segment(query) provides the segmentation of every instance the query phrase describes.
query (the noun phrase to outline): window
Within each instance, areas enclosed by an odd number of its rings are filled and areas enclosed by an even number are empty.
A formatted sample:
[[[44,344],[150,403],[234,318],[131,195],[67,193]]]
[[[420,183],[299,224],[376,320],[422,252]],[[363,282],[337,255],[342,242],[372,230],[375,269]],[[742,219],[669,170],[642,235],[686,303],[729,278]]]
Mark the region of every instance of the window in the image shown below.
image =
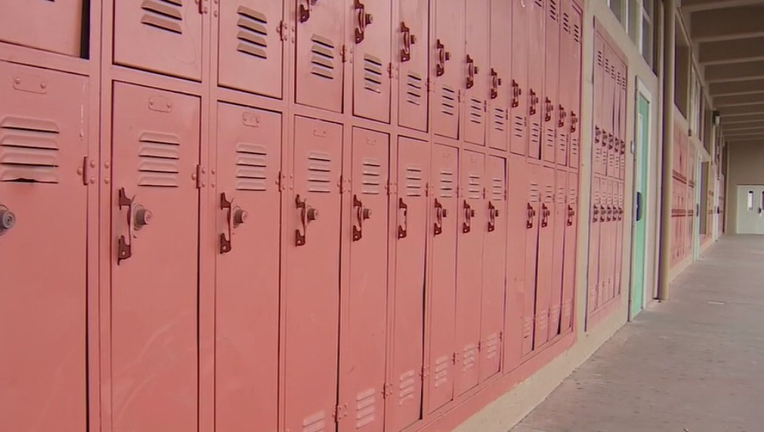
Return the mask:
[[[754,192],[752,191],[748,191],[748,198],[747,203],[748,211],[752,211],[753,210],[754,202]]]
[[[608,0],[608,5],[615,16],[624,27],[629,36],[638,48],[643,57],[651,68],[655,68],[654,59],[654,37],[653,20],[654,0]]]

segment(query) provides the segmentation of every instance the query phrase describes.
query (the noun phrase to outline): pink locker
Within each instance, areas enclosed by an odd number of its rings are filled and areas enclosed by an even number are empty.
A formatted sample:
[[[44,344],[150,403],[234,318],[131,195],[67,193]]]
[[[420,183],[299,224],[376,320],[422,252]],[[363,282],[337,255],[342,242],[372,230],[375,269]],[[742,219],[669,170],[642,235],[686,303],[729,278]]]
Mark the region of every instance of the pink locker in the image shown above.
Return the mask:
[[[557,154],[557,136],[560,120],[564,120],[560,114],[562,103],[559,81],[561,64],[560,59],[560,0],[546,0],[545,45],[544,44],[545,65],[543,69],[544,81],[543,103],[541,107],[543,120],[542,158],[548,162],[555,162]]]
[[[481,382],[500,372],[503,334],[506,267],[506,249],[507,239],[506,220],[505,159],[493,156],[489,156],[486,161],[486,189],[487,203],[484,211],[488,217],[484,227],[486,233],[483,254],[483,275],[482,312],[480,352],[480,366]]]
[[[555,187],[553,208],[552,210],[554,217],[553,231],[554,235],[552,256],[553,260],[551,275],[551,297],[549,313],[549,338],[552,339],[561,332],[560,328],[562,304],[564,253],[564,244],[566,225],[568,218],[566,205],[568,192],[567,183],[568,172],[558,170],[555,173],[554,188]]]
[[[198,254],[199,190],[194,179],[200,155],[200,102],[198,98],[120,83],[114,86],[112,153],[113,170],[111,220],[113,255],[111,274],[111,412],[120,413],[112,418],[112,430],[116,432],[139,430],[155,432],[167,430],[191,431],[197,429],[198,367],[197,309],[198,289],[197,270]]]
[[[582,75],[581,68],[582,49],[581,40],[581,19],[582,14],[578,6],[571,2],[568,10],[571,15],[571,35],[572,39],[569,51],[570,58],[569,60],[570,82],[572,86],[570,90],[571,97],[570,102],[568,121],[570,125],[569,132],[570,136],[569,151],[569,166],[577,170],[579,166],[580,154],[580,138]]]
[[[83,0],[35,1],[25,1],[7,2],[4,6],[3,13],[0,17],[0,41],[8,42],[72,56],[79,56],[81,49],[82,28],[84,12],[83,7]]]
[[[601,290],[599,273],[600,259],[600,233],[602,224],[603,211],[601,207],[601,188],[602,180],[596,175],[592,177],[592,202],[589,245],[588,266],[588,273],[587,278],[588,282],[587,295],[588,293],[587,310],[589,315],[598,309],[599,305],[600,290]]]
[[[360,426],[369,431],[382,432],[384,421],[384,397],[387,312],[387,270],[388,198],[386,187],[388,178],[389,138],[387,134],[354,127],[353,132],[351,188],[351,211],[344,229],[349,230],[351,242],[349,247],[350,271],[347,318],[343,323],[340,363],[340,402],[343,407],[347,404],[347,412],[353,421],[339,423],[339,431],[354,430]]]
[[[510,151],[515,154],[526,155],[528,150],[528,135],[527,131],[528,119],[528,57],[529,43],[528,30],[530,26],[528,22],[530,6],[524,1],[512,0],[511,71],[511,82],[508,87],[510,103],[510,110],[509,114],[510,122]]]
[[[592,149],[593,164],[592,168],[594,173],[600,175],[604,174],[604,167],[606,163],[606,154],[603,150],[603,145],[606,145],[606,133],[603,129],[605,122],[606,111],[604,107],[605,101],[604,93],[605,81],[605,73],[604,68],[605,58],[605,41],[599,33],[595,33],[595,38],[594,45],[596,60],[594,67],[594,103],[593,107],[594,125],[594,133]]]
[[[382,122],[389,123],[390,117],[391,67],[391,2],[387,0],[354,0],[351,14],[354,26],[352,38],[355,44],[353,51],[353,111],[354,115]]]
[[[344,47],[343,42],[345,38],[344,24],[345,0],[297,0],[296,48],[296,103],[341,113],[343,109],[343,79]]]
[[[0,430],[58,430],[62,432],[83,431],[87,429],[87,361],[86,357],[87,315],[86,264],[88,188],[77,171],[83,169],[83,162],[88,154],[88,111],[89,82],[84,77],[0,62],[0,158],[0,285],[0,384]]]
[[[481,305],[483,277],[483,254],[485,235],[484,227],[487,223],[487,204],[485,198],[485,158],[483,154],[470,151],[462,151],[460,161],[460,178],[457,213],[458,232],[457,263],[456,317],[455,344],[457,357],[456,378],[456,395],[460,395],[479,384],[479,353],[481,314]]]
[[[189,1],[178,0],[174,1],[148,0],[142,2],[114,1],[114,63],[195,80],[200,80],[202,76],[202,12],[199,4]]]
[[[559,46],[558,60],[560,68],[566,72],[558,74],[559,98],[558,104],[555,108],[557,111],[557,133],[555,148],[556,154],[555,159],[558,165],[564,166],[568,166],[570,131],[570,124],[569,111],[571,107],[572,94],[574,90],[578,88],[578,84],[574,81],[571,73],[572,65],[572,53],[573,47],[571,33],[571,22],[569,10],[570,6],[570,0],[560,0],[560,9]]]
[[[614,207],[614,222],[616,234],[615,256],[615,274],[614,278],[615,290],[615,295],[619,295],[621,291],[622,258],[623,254],[622,247],[624,239],[623,208],[623,183],[619,181],[615,185],[616,193]]]
[[[510,58],[512,54],[511,33],[512,0],[491,0],[490,21],[490,64],[491,68],[489,72],[488,138],[488,145],[493,148],[506,151],[508,146],[509,114],[509,98],[511,90],[509,85],[511,66]]]
[[[604,208],[604,222],[601,228],[600,271],[600,279],[602,287],[601,293],[602,295],[601,299],[603,303],[613,298],[613,277],[615,261],[613,255],[615,251],[615,233],[613,219],[613,199],[614,193],[613,186],[614,182],[610,179],[605,179],[604,184],[603,193],[604,201],[602,205]]]
[[[620,92],[621,98],[621,115],[620,134],[621,138],[620,147],[619,168],[618,168],[620,180],[625,180],[626,158],[627,132],[626,133],[627,124],[628,102],[627,98],[628,82],[628,70],[625,64],[621,62],[621,70],[622,76]]]
[[[277,426],[278,396],[279,296],[279,254],[275,253],[280,240],[280,232],[271,228],[280,224],[280,193],[278,185],[281,157],[281,133],[282,119],[280,114],[221,103],[218,107],[216,197],[213,203],[218,244],[216,263],[215,368],[216,427],[220,430],[255,429],[263,427],[274,431]]]
[[[459,161],[457,149],[443,145],[435,144],[432,151],[433,212],[432,217],[432,271],[430,287],[431,293],[430,332],[430,365],[428,402],[431,413],[453,399],[454,395],[454,370],[458,365],[454,342],[456,295],[456,278],[458,202],[457,194]]]
[[[527,300],[525,286],[527,225],[530,220],[528,208],[528,178],[527,174],[529,166],[523,156],[509,154],[507,169],[507,235],[506,288],[504,342],[504,371],[510,371],[520,364],[524,337],[524,323]],[[530,312],[532,317],[533,297],[531,292],[530,305]],[[533,322],[531,318],[531,333]]]
[[[563,293],[562,291],[561,332],[563,334],[573,329],[574,321],[576,319],[574,306],[575,302],[575,298],[578,245],[578,215],[577,217],[579,199],[578,192],[578,173],[568,173],[567,188],[568,186],[568,193],[566,201],[566,217],[564,243]]]
[[[545,0],[534,0],[529,2],[528,27],[529,50],[528,55],[528,84],[529,88],[527,100],[529,105],[528,112],[528,127],[529,133],[528,156],[533,159],[541,159],[541,150],[543,130],[544,112],[543,94],[545,61]]]
[[[392,375],[388,394],[386,429],[392,431],[401,431],[421,418],[422,404],[422,387],[425,292],[425,246],[427,242],[427,214],[428,210],[427,183],[430,173],[430,145],[426,142],[400,136],[398,146],[397,195],[392,207],[395,211],[396,229],[395,278],[394,297]]]
[[[537,271],[540,225],[542,218],[542,196],[541,183],[543,179],[542,168],[536,165],[528,165],[527,172],[526,191],[527,196],[526,207],[525,256],[524,284],[522,331],[522,340],[521,353],[524,357],[534,349],[534,336],[539,334],[535,327],[538,320],[536,316],[537,310]]]
[[[399,63],[398,112],[398,125],[427,132],[429,99],[428,83],[429,35],[428,30],[429,0],[400,0],[399,7],[400,23],[395,25],[398,30],[397,35],[400,45],[397,51],[393,53],[395,58]]]
[[[607,43],[603,43],[603,60],[602,101],[602,120],[601,124],[602,134],[602,174],[609,176],[611,175],[612,156],[609,147],[612,139],[613,109],[613,98],[611,80],[610,76],[611,70],[611,61],[612,51]]]
[[[282,35],[286,30],[282,25],[284,3],[280,0],[233,0],[220,3],[218,37],[218,85],[278,98],[282,97],[284,39]]]
[[[287,267],[302,270],[287,272],[284,301],[286,302],[285,360],[285,416],[286,428],[292,430],[320,430],[320,426],[333,422],[332,414],[337,402],[338,327],[339,323],[339,251],[341,203],[339,181],[341,174],[342,146],[342,125],[303,117],[294,117],[293,191],[284,202],[294,237],[286,243],[288,261]]]
[[[433,130],[435,134],[455,139],[459,139],[459,129],[461,105],[460,101],[466,77],[465,50],[465,0],[435,0],[435,27],[434,56],[433,60],[435,76],[435,87],[432,118],[433,122]]]
[[[536,291],[534,349],[541,347],[548,341],[549,331],[550,307],[552,303],[554,249],[555,203],[555,173],[554,168],[544,167],[540,169],[540,209],[539,213],[540,219],[539,227],[536,275]]]
[[[465,52],[466,73],[465,84],[465,129],[464,138],[466,142],[479,145],[485,145],[486,125],[486,110],[489,97],[489,80],[491,76],[489,69],[490,8],[490,0],[468,0],[466,10]]]

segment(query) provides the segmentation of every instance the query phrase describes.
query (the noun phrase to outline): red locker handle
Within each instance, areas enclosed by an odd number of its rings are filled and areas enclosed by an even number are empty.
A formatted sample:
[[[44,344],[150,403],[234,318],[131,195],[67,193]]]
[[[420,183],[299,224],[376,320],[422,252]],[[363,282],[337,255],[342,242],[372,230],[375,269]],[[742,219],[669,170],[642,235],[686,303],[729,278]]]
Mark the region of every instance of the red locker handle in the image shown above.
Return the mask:
[[[466,84],[466,88],[469,89],[474,86],[474,80],[477,69],[474,64],[474,59],[472,59],[470,55],[466,56],[467,71]]]
[[[502,84],[502,80],[499,76],[495,69],[491,68],[491,83],[490,98],[495,100],[498,96],[498,89]]]
[[[465,218],[463,224],[463,233],[469,233],[471,230],[471,225],[472,219],[476,213],[474,209],[473,210],[466,200],[463,202],[464,216]]]
[[[296,246],[302,246],[306,244],[307,238],[307,229],[309,223],[318,219],[319,215],[318,210],[312,207],[307,204],[307,199],[301,199],[298,193],[295,198],[295,203],[296,207],[300,212],[300,218],[302,233],[299,228],[295,230],[296,234]]]
[[[400,213],[402,213],[402,218],[399,214],[399,220],[403,223],[399,223],[398,228],[398,239],[407,238],[408,216],[408,205],[404,202],[403,198],[399,198],[399,204],[398,208]]]
[[[612,150],[614,147],[615,142],[615,138],[613,134],[609,134],[608,137],[608,149]]]
[[[530,88],[529,95],[529,99],[530,103],[529,108],[529,115],[535,115],[537,112],[536,105],[538,101],[538,99],[534,90]]]
[[[512,86],[513,96],[511,104],[512,107],[515,108],[519,106],[520,97],[522,93],[522,91],[518,83],[513,79],[512,82]]]
[[[578,118],[575,112],[571,111],[570,113],[571,117],[571,127],[570,132],[572,133],[576,132],[577,128],[576,127],[578,122]]]
[[[298,18],[300,23],[306,23],[310,18],[312,7],[316,4],[318,0],[304,0],[306,4],[300,4],[298,12],[299,16]]]
[[[552,119],[552,113],[554,109],[554,106],[551,101],[547,96],[545,99],[545,122],[550,122]]]
[[[436,236],[442,234],[443,220],[445,218],[448,216],[448,212],[436,198],[434,202],[435,210],[434,235]]]
[[[565,125],[565,119],[567,115],[567,110],[566,112],[565,108],[561,105],[558,106],[559,112],[558,128],[563,128]]]
[[[625,153],[625,141],[621,140],[620,151],[621,155],[624,155]]]
[[[364,40],[365,36],[365,32],[366,26],[373,23],[373,15],[365,12],[365,5],[359,0],[355,0],[355,8],[358,13],[357,22],[357,26],[355,30],[355,39],[356,43],[360,43]]]
[[[593,217],[592,222],[595,223],[599,221],[599,207],[595,204],[594,203],[592,213]]]
[[[595,130],[594,139],[595,144],[599,143],[600,141],[600,137],[602,133],[601,129],[597,126],[595,126]]]
[[[534,220],[536,215],[536,211],[530,203],[527,204],[526,224],[526,228],[529,229],[533,228],[534,224],[533,223]]]
[[[220,210],[227,210],[226,220],[227,224],[228,237],[223,233],[220,234],[220,254],[229,253],[232,249],[232,237],[234,229],[239,225],[246,222],[248,218],[248,213],[233,203],[233,199],[228,200],[225,193],[221,193]]]
[[[495,226],[496,218],[499,217],[499,211],[489,200],[488,205],[488,232],[492,232],[495,230]]]
[[[445,65],[446,61],[449,61],[451,56],[449,52],[446,51],[444,46],[440,39],[437,39],[436,44],[436,48],[438,57],[436,67],[436,76],[440,76],[444,75],[445,71]]]
[[[354,221],[353,228],[353,241],[357,241],[363,238],[363,224],[365,220],[370,219],[372,214],[372,210],[364,207],[362,201],[359,200],[355,194],[353,197],[353,206],[355,210],[355,216],[357,224]]]
[[[568,211],[567,226],[572,226],[573,224],[573,218],[575,215],[575,210],[571,207],[573,206],[568,205]]]
[[[542,203],[542,209],[541,218],[542,216],[541,223],[541,227],[543,228],[548,226],[548,217],[551,213],[546,205],[546,203]]]
[[[405,62],[410,61],[411,57],[411,45],[416,44],[416,39],[415,35],[412,35],[410,28],[406,26],[405,22],[401,22],[401,31],[403,39],[403,47],[401,50],[401,62]]]
[[[118,194],[118,206],[120,210],[127,206],[127,236],[121,235],[118,241],[118,246],[117,263],[129,258],[132,256],[132,239],[137,231],[150,223],[153,216],[151,212],[140,205],[135,203],[135,195],[131,198],[127,196],[125,188],[120,188]]]

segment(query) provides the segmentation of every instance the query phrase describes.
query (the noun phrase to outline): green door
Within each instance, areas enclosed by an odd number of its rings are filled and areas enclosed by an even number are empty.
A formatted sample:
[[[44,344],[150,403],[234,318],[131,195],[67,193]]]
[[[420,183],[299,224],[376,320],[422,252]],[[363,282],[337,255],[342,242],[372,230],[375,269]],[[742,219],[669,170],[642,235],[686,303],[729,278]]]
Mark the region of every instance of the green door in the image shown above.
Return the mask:
[[[631,301],[631,317],[636,316],[643,308],[645,304],[645,292],[647,288],[645,274],[647,227],[647,197],[649,148],[650,114],[650,102],[639,92],[637,99],[636,139],[635,196],[636,221],[634,225],[633,259]]]

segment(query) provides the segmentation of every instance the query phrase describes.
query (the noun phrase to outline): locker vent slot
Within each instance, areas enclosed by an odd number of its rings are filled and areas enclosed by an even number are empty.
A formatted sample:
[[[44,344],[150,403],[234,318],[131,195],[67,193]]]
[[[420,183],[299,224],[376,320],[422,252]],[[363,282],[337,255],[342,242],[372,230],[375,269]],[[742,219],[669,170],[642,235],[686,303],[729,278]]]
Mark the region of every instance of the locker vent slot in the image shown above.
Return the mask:
[[[378,391],[373,388],[371,388],[357,394],[356,399],[356,428],[359,429],[370,424],[375,422],[376,418],[376,399]]]
[[[440,183],[440,196],[444,198],[450,198],[454,197],[454,183],[453,179],[454,175],[452,171],[443,169],[445,170],[441,170]]]
[[[457,101],[456,91],[452,88],[444,85],[442,89],[442,103],[441,110],[444,114],[451,115],[451,116],[455,115],[455,109]]]
[[[462,360],[462,371],[466,372],[476,367],[477,357],[477,347],[474,343],[469,345],[465,346],[463,353]]]
[[[479,199],[482,197],[482,193],[481,178],[479,174],[469,174],[468,193],[468,197],[471,199]]]
[[[494,129],[503,133],[506,129],[506,111],[504,108],[496,106],[498,107],[494,107],[493,120]]]
[[[536,7],[537,6],[538,6],[542,8],[544,8],[544,1],[542,0],[535,0]]]
[[[153,132],[143,132],[139,138],[139,178],[138,182],[139,186],[156,187],[179,187],[180,140],[176,135]]]
[[[573,27],[573,38],[576,43],[580,44],[581,31],[580,28],[579,24],[574,24]]]
[[[554,200],[554,189],[552,185],[548,184],[545,185],[544,202],[547,203],[552,203]]]
[[[310,152],[308,156],[308,188],[309,192],[320,193],[331,193],[331,155],[324,152]]]
[[[503,178],[492,178],[491,195],[491,199],[494,201],[503,201],[504,197],[504,187]]]
[[[523,339],[532,338],[533,334],[533,330],[534,318],[533,316],[527,316],[529,317],[524,317],[523,321],[523,325],[522,332]]]
[[[436,360],[434,371],[434,386],[437,388],[448,383],[449,379],[448,373],[449,371],[449,365],[451,364],[452,360],[450,356],[442,356]]]
[[[327,425],[327,416],[324,411],[320,411],[307,417],[303,419],[303,427],[302,432],[325,432]]]
[[[545,137],[546,145],[551,148],[554,148],[555,138],[555,126],[552,126],[545,128]],[[554,121],[553,120],[550,124],[554,123]]]
[[[371,158],[366,158],[363,160],[362,177],[362,193],[364,194],[379,195],[381,191],[381,186],[382,182],[381,175],[381,164],[377,159]]]
[[[380,58],[366,54],[364,58],[364,88],[375,93],[381,93],[382,89],[381,89],[383,77],[383,66]]]
[[[534,181],[533,180],[530,184],[529,191],[529,197],[531,202],[539,202],[540,198],[540,191],[538,183]]]
[[[399,406],[401,406],[408,401],[413,401],[415,397],[416,380],[417,374],[415,371],[411,370],[401,375],[399,379]]]
[[[311,50],[311,74],[318,76],[325,79],[333,80],[334,78],[335,47],[332,41],[318,35],[314,35],[311,39],[313,43]]]
[[[525,125],[525,121],[524,117],[516,114],[513,118],[513,135],[517,137],[523,137],[524,133]]]
[[[267,191],[267,151],[266,146],[248,143],[237,143],[236,149],[237,153],[236,166],[236,189],[250,191]]]
[[[423,195],[424,185],[423,179],[422,170],[419,166],[408,166],[406,170],[406,196],[419,197]]]
[[[474,98],[470,98],[470,122],[477,124],[482,124],[483,120],[484,104],[482,100]]]
[[[423,81],[420,75],[415,73],[409,72],[407,76],[406,98],[407,102],[417,106],[420,106],[422,102],[421,101],[423,88]]]
[[[603,58],[602,51],[597,51],[597,64],[598,66],[602,66],[603,62]]]
[[[540,142],[541,138],[541,130],[540,126],[538,122],[532,122],[531,133],[531,137],[530,135],[531,142],[535,143]]]
[[[59,160],[58,154],[59,150],[58,136],[61,133],[55,121],[14,117],[5,117],[0,122],[0,182],[44,183],[55,184],[59,182],[58,174]]]
[[[565,198],[566,192],[565,187],[561,186],[557,188],[557,193],[555,196],[555,201],[559,204],[564,204],[565,202]]]
[[[556,0],[549,0],[549,16],[554,22],[558,21],[558,9]]]
[[[497,357],[499,352],[499,342],[500,338],[498,333],[494,333],[487,338],[486,345],[486,355],[488,359],[492,359]]]
[[[239,18],[237,22],[237,26],[239,30],[237,34],[237,51],[252,56],[263,59],[267,59],[267,51],[268,47],[267,40],[268,33],[267,28],[268,23],[267,18],[264,14],[243,6],[238,7]]]
[[[182,0],[144,0],[140,6],[145,12],[141,19],[142,24],[174,33],[179,34],[183,33],[181,24],[183,20],[182,10],[183,6]]]
[[[559,150],[560,150],[562,154],[567,154],[568,136],[566,132],[564,132],[564,128],[562,128],[558,133],[558,140]]]
[[[568,13],[564,11],[563,16],[562,24],[563,30],[563,31],[567,33],[570,33],[570,18]]]

